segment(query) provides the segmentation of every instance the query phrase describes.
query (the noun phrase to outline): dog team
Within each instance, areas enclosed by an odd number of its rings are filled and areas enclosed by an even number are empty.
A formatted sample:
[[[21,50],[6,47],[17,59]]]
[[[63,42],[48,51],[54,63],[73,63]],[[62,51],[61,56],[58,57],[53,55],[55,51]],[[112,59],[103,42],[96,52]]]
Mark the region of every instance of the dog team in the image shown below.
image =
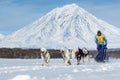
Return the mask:
[[[71,50],[66,48],[62,48],[60,51],[61,54],[65,64],[68,65],[72,65],[70,64],[75,63],[75,59],[77,59],[77,65],[79,65],[81,61],[84,62],[88,62],[89,60],[90,55],[89,54],[88,50],[85,48],[80,49],[80,48],[75,49]],[[49,63],[50,59],[50,54],[47,49],[43,48],[39,49],[41,50],[41,54],[42,66],[47,65]]]

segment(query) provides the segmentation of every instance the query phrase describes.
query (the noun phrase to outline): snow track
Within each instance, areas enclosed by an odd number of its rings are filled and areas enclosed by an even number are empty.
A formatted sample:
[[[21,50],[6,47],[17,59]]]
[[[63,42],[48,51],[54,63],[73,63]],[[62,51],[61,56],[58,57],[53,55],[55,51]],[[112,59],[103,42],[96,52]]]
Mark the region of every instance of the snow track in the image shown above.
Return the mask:
[[[92,80],[119,80],[120,68],[120,59],[110,59],[110,62],[106,63],[96,63],[92,58],[89,63],[82,63],[81,65],[77,65],[73,64],[74,65],[67,66],[64,64],[62,59],[51,59],[51,61],[49,65],[47,66],[41,66],[41,59],[0,59],[0,80],[89,80],[87,79]]]

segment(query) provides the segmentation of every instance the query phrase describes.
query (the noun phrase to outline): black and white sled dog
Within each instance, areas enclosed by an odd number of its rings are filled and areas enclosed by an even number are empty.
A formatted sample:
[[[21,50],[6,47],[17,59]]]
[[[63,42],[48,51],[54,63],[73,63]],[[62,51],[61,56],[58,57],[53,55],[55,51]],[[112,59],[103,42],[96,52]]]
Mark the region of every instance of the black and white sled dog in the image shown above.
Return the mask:
[[[42,48],[41,49],[41,54],[42,64],[43,66],[48,64],[50,60],[50,53],[46,50],[48,49]]]
[[[75,58],[76,54],[74,54],[78,51],[76,50],[78,49],[70,50],[66,48],[62,48],[60,51],[63,58],[64,62],[66,65],[70,65],[75,62]],[[71,60],[72,58],[72,62],[71,64]]]
[[[76,53],[77,61],[78,66],[79,65],[81,60],[84,62],[82,63],[86,62],[90,61],[89,60],[90,55],[89,57],[89,51],[85,48],[79,49],[81,48],[78,48],[78,52]]]

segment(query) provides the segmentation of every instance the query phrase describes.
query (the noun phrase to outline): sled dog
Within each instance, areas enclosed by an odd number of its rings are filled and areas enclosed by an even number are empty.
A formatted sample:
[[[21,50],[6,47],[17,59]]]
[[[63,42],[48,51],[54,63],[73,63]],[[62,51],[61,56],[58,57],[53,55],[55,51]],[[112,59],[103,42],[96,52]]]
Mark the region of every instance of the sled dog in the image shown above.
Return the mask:
[[[83,49],[78,48],[78,52],[76,54],[77,60],[77,64],[80,64],[81,59],[83,62],[88,62],[89,60],[89,53],[87,49],[85,48],[81,48]]]
[[[70,50],[66,48],[62,48],[61,51],[60,51],[63,58],[65,64],[67,65],[71,65],[71,63],[70,59],[72,59],[72,63],[76,62],[75,61],[75,54],[77,50],[76,49],[72,50]]]
[[[49,63],[50,59],[50,53],[46,50],[48,49],[42,48],[41,49],[41,53],[42,65],[45,65]]]

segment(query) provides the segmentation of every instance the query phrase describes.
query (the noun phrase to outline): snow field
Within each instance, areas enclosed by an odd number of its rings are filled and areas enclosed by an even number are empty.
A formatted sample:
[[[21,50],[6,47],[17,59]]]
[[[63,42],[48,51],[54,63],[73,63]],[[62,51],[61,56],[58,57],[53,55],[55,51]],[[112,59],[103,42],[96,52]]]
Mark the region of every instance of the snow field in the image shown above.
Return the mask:
[[[81,65],[77,65],[75,64],[68,66],[67,66],[64,64],[62,59],[51,59],[51,62],[46,66],[41,66],[41,59],[0,59],[0,80],[89,80],[87,79],[92,80],[119,80],[120,76],[119,77],[120,71],[120,59],[110,59],[110,62],[106,63],[98,63],[91,59],[89,63],[81,63]]]

